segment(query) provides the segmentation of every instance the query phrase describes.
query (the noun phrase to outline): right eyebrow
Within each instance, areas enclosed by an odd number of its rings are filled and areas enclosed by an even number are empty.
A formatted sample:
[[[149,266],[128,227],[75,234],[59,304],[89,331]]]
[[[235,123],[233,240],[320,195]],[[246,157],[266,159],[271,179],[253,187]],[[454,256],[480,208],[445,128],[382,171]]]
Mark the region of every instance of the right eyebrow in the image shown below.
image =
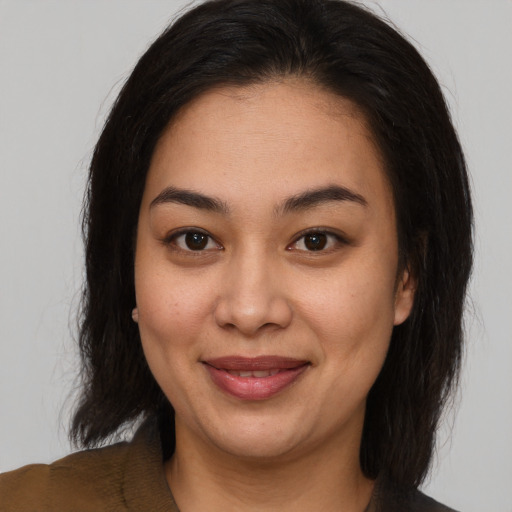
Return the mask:
[[[185,189],[181,189],[170,186],[161,191],[152,201],[150,205],[150,208],[167,203],[174,203],[181,204],[204,210],[225,214],[229,214],[229,208],[226,203],[219,199],[214,197],[207,196],[197,192]]]

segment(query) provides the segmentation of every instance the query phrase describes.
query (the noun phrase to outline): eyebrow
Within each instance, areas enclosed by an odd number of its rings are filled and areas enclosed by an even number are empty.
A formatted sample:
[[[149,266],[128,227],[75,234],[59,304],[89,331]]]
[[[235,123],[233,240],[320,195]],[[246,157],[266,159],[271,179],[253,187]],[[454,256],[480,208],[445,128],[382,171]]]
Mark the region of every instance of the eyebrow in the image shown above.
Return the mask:
[[[353,202],[366,207],[368,204],[365,198],[361,195],[352,191],[348,188],[337,185],[330,185],[330,186],[309,190],[289,198],[284,202],[282,206],[277,209],[276,213],[287,213],[300,211],[315,207],[328,202],[341,202],[346,201]]]
[[[175,203],[190,206],[199,209],[217,213],[228,214],[229,212],[229,208],[225,202],[217,198],[207,196],[197,192],[185,189],[180,189],[170,186],[161,191],[156,198],[153,199],[149,208],[166,203]]]
[[[286,200],[273,211],[277,215],[306,210],[329,202],[338,202],[347,201],[356,203],[366,207],[368,203],[365,198],[361,195],[352,191],[348,188],[337,185],[330,185],[330,186],[309,190],[290,197]],[[181,189],[170,186],[161,191],[151,202],[150,208],[163,204],[170,203],[182,204],[199,209],[224,214],[229,214],[230,210],[226,202],[214,197],[209,196],[187,189]]]

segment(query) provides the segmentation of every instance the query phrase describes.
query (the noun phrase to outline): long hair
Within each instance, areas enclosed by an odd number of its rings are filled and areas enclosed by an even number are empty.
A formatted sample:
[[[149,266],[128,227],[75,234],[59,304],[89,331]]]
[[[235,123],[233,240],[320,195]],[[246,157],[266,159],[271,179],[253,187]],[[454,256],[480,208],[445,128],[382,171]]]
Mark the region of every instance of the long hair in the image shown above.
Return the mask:
[[[407,322],[394,328],[386,361],[368,397],[360,455],[362,469],[369,478],[385,473],[396,485],[409,489],[419,485],[427,473],[432,455],[439,416],[459,373],[463,340],[462,321],[466,288],[472,264],[472,209],[464,157],[439,85],[421,55],[396,30],[362,7],[340,0],[210,0],[188,11],[162,33],[138,62],[119,95],[107,119],[92,158],[82,226],[86,249],[86,280],[83,292],[79,342],[83,364],[81,400],[76,409],[70,435],[77,444],[94,447],[138,419],[155,415],[166,426],[172,451],[173,411],[146,364],[137,327],[129,315],[135,304],[134,275],[134,239],[145,180],[156,142],[180,108],[205,91],[220,85],[247,85],[292,76],[301,78],[354,102],[364,114],[384,160],[385,168],[394,194],[401,265],[410,268],[418,282],[413,310]]]

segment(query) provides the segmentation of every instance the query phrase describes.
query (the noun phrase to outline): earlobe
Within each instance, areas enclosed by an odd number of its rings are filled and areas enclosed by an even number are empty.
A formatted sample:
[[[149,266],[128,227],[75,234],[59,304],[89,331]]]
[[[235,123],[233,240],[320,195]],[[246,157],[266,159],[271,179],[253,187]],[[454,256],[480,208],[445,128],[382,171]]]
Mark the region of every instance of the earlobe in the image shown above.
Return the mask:
[[[138,323],[139,316],[138,312],[138,308],[136,307],[134,308],[133,309],[131,314],[132,316],[132,320],[136,323]]]
[[[401,325],[409,316],[413,307],[416,288],[416,279],[413,277],[408,268],[406,268],[403,273],[397,285],[397,288],[395,296],[395,310],[394,325]]]

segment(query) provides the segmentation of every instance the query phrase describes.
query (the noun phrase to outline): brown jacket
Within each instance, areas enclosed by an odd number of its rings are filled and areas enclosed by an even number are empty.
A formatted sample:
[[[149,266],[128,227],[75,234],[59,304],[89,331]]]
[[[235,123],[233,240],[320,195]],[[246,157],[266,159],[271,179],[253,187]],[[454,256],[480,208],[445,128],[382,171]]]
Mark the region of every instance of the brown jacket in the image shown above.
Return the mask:
[[[75,453],[49,465],[34,464],[0,475],[0,512],[95,512],[99,511],[118,512],[125,511],[179,512],[165,478],[160,436],[155,424],[148,421],[141,426],[130,443],[124,442],[102,448]],[[451,510],[416,491],[407,496],[392,494],[387,486],[380,481],[366,512],[447,512]]]

